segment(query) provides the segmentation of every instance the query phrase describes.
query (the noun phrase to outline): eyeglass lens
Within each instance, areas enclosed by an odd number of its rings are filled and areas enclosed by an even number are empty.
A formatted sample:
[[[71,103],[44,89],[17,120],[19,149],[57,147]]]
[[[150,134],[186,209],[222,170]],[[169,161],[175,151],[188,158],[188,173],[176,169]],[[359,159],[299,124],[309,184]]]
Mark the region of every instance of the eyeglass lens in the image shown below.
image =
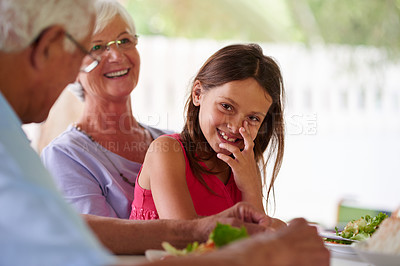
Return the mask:
[[[105,44],[94,44],[89,53],[95,57],[98,57],[102,55],[106,50],[109,51],[111,46],[111,45],[115,44],[118,49],[121,50],[128,50],[136,46],[138,42],[138,37],[137,35],[131,36],[133,35],[123,35],[122,37],[114,41],[111,41]]]

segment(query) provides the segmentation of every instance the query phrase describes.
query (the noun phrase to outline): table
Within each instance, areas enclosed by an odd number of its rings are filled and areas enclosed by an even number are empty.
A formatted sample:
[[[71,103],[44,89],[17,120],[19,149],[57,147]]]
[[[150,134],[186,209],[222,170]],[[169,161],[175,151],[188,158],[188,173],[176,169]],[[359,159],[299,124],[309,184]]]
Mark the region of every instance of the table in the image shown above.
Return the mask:
[[[352,248],[351,250],[335,247],[337,246],[327,246],[328,250],[330,251],[331,257],[330,265],[333,266],[373,266],[368,263],[364,262],[356,253]]]
[[[360,259],[354,259],[337,256],[331,254],[330,265],[333,266],[371,266],[373,265],[364,262]]]
[[[117,264],[119,266],[137,265],[149,262],[144,255],[120,255],[116,256],[118,261]]]
[[[335,254],[331,255],[330,265],[333,266],[373,266],[369,264],[361,261],[360,259],[356,258],[351,258],[343,256],[339,256]],[[148,262],[148,261],[144,255],[130,255],[128,256],[117,256],[118,262],[119,265],[123,266],[134,265],[138,265],[143,263]]]

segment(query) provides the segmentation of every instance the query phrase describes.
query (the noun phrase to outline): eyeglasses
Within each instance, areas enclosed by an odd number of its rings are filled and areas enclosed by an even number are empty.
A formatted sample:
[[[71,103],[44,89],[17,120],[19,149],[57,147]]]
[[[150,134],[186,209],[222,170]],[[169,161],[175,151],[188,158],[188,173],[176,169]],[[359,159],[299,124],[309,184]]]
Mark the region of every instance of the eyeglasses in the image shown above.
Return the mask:
[[[91,60],[90,60],[86,62],[81,70],[82,71],[88,73],[92,71],[99,63],[100,60],[98,59],[89,52],[77,41],[67,32],[65,32],[65,36],[77,46],[84,54],[88,56]]]
[[[90,54],[95,57],[100,57],[106,50],[109,51],[112,44],[115,44],[118,49],[122,51],[125,51],[134,48],[138,43],[138,37],[140,36],[136,35],[124,34],[124,35],[119,38],[119,39],[112,41],[109,42],[105,44],[94,44],[90,51]]]

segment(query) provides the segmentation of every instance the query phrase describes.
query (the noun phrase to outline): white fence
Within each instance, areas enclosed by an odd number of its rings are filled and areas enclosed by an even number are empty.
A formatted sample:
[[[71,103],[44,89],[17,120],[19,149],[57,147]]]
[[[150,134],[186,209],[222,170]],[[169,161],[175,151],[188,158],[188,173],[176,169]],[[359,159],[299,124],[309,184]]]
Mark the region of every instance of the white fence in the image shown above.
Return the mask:
[[[275,216],[288,220],[294,217],[301,216],[329,227],[334,225],[336,217],[336,205],[341,198],[351,198],[367,206],[393,209],[400,205],[400,63],[385,60],[385,55],[382,51],[371,48],[326,47],[320,46],[308,48],[301,45],[285,44],[262,44],[265,53],[275,58],[281,66],[286,86],[287,98],[286,120],[287,132],[285,155],[281,172],[276,183],[276,209]],[[159,127],[180,131],[183,124],[183,108],[190,82],[203,62],[213,53],[225,45],[236,42],[219,42],[208,40],[167,39],[162,37],[141,37],[138,48],[141,55],[141,70],[139,83],[133,94],[133,110],[139,121]]]

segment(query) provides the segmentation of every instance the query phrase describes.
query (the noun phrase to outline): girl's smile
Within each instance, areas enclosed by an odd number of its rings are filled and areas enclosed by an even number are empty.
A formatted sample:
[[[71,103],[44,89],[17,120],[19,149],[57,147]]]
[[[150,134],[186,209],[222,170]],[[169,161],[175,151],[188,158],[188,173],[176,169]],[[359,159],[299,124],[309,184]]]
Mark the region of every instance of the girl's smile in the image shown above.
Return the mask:
[[[218,129],[217,130],[219,134],[222,139],[222,141],[225,141],[229,143],[235,143],[241,140],[242,138],[237,137],[225,132]]]

